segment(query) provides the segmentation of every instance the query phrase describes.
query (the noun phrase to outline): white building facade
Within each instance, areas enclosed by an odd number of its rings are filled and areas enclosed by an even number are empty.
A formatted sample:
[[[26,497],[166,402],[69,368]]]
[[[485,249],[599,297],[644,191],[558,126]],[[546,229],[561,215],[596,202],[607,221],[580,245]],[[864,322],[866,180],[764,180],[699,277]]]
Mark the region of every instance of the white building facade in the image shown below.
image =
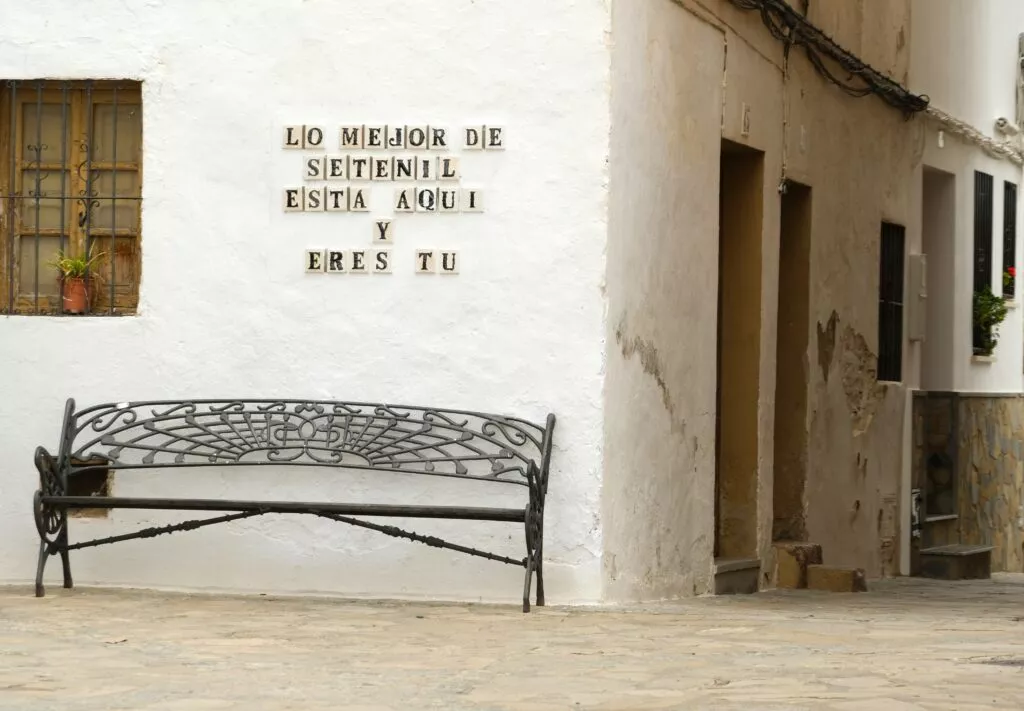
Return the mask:
[[[37,542],[29,506],[37,484],[31,453],[38,444],[55,450],[65,398],[86,404],[150,399],[285,398],[421,404],[558,420],[545,521],[545,579],[549,603],[658,600],[714,592],[716,573],[746,571],[755,589],[774,585],[774,544],[792,539],[822,543],[827,563],[864,569],[870,579],[912,571],[914,491],[922,491],[914,404],[916,391],[1020,394],[1024,388],[1023,309],[1011,309],[992,359],[971,358],[972,171],[993,176],[993,226],[1001,227],[1004,182],[1022,183],[1012,149],[984,149],[919,111],[909,120],[877,95],[850,97],[767,30],[760,15],[727,0],[547,3],[418,2],[202,4],[97,0],[84,17],[50,0],[19,5],[16,21],[0,24],[4,195],[0,360],[7,369],[0,418],[0,582],[27,582],[35,568]],[[77,583],[401,597],[517,600],[521,571],[323,521],[298,517],[264,519],[73,554]],[[812,3],[798,11],[840,45],[996,143],[995,119],[1020,120],[1013,86],[1021,10],[1011,2],[966,3],[919,1]],[[321,472],[113,477],[114,493],[397,503],[426,496],[413,484]],[[63,244],[81,248],[92,239],[115,265],[89,316],[65,316],[47,262]],[[908,277],[899,334],[880,329],[881,244],[891,229],[900,230]],[[519,556],[520,527],[413,522],[408,527]],[[73,541],[175,521],[174,515],[117,511],[70,522]],[[89,196],[67,191],[87,173],[101,183],[117,168],[120,207]],[[125,133],[95,162],[86,143],[116,115]],[[379,128],[382,150],[348,150],[346,129]],[[364,182],[327,180],[339,155],[372,175]],[[32,150],[91,157],[43,169],[24,158]],[[911,281],[926,254],[927,299]],[[1001,233],[993,237],[992,264],[1002,266]],[[891,376],[879,377],[879,354],[886,349]],[[40,197],[39,213],[9,207]]]
[[[1020,470],[1021,394],[1024,387],[1024,331],[1018,282],[1011,274],[1020,268],[1023,216],[1019,204],[1024,175],[1021,131],[1024,109],[1024,6],[1011,0],[969,1],[914,2],[910,87],[930,97],[930,117],[920,138],[922,230],[920,248],[927,261],[926,304],[916,310],[924,340],[911,348],[920,365],[919,390],[932,395],[916,398],[915,425],[908,430],[912,485],[920,493],[923,545],[956,543],[994,546],[993,563],[996,569],[1024,571]],[[997,296],[1005,296],[1008,308],[993,351],[978,347],[974,294],[987,287]]]
[[[602,300],[608,130],[606,12],[598,1],[552,9],[549,4],[396,3],[251,3],[247,5],[97,2],[86,16],[73,18],[62,1],[18,5],[18,22],[3,22],[0,73],[4,80],[134,80],[142,83],[141,285],[134,315],[63,318],[30,313],[0,317],[0,359],[8,368],[0,417],[0,449],[9,462],[2,476],[0,580],[26,581],[34,570],[32,449],[39,444],[55,451],[65,397],[90,403],[206,397],[301,398],[420,404],[512,414],[542,422],[549,411],[560,417],[547,511],[546,582],[553,600],[599,600],[601,528],[597,515],[601,478]],[[72,556],[77,583],[514,600],[522,594],[522,571],[303,517],[283,518],[102,548]],[[501,126],[506,150],[471,152],[455,141],[445,155],[461,158],[459,189],[478,189],[487,203],[483,212],[400,214],[390,204],[394,186],[419,183],[367,183],[368,212],[285,212],[285,190],[317,183],[304,181],[304,155],[338,154],[341,125],[444,126],[453,140],[465,127]],[[113,482],[113,491],[293,499],[416,500],[403,483],[360,482],[336,473],[219,477],[132,477],[127,471]],[[378,218],[393,219],[392,270],[387,275],[306,273],[307,249],[370,250]],[[105,518],[72,518],[72,539],[112,535],[176,518],[117,510]],[[482,524],[462,532],[467,543],[522,555],[522,527]],[[284,126],[322,126],[331,137],[330,152],[286,149]],[[458,275],[416,273],[416,249],[458,252]],[[32,292],[31,266],[22,259],[19,292]],[[29,82],[20,89],[33,108],[36,87]],[[558,33],[537,32],[537,16]],[[408,526],[431,535],[430,521]]]

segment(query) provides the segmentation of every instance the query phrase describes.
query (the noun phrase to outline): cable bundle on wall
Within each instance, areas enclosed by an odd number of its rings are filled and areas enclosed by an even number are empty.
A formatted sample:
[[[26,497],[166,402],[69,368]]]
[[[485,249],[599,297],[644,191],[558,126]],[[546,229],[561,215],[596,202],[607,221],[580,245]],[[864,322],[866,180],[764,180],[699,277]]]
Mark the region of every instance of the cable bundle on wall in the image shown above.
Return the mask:
[[[915,95],[898,83],[868,65],[839,45],[783,0],[730,0],[734,5],[745,10],[757,10],[772,36],[790,46],[802,46],[810,62],[819,74],[848,94],[858,97],[874,95],[908,115],[926,110],[930,101],[927,97]],[[849,74],[846,80],[838,77],[826,65],[824,57],[830,59]]]

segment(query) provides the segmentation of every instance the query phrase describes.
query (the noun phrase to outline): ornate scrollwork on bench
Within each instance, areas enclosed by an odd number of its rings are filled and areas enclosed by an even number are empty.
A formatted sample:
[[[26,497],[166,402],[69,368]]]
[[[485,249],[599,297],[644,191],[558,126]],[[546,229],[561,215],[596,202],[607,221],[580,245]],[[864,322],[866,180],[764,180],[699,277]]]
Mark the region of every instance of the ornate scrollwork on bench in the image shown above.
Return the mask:
[[[63,495],[64,489],[58,474],[55,459],[42,447],[37,447],[34,458],[40,481],[40,488],[34,496],[33,505],[34,519],[41,540],[52,546],[57,544],[58,537],[66,528],[67,511],[47,502],[48,497],[55,497]]]
[[[543,517],[554,424],[551,414],[543,426],[518,418],[469,411],[333,401],[281,400],[223,400],[147,401],[97,405],[76,412],[73,399],[67,402],[60,452],[55,459],[40,448],[35,459],[41,483],[35,499],[35,516],[42,543],[37,578],[37,594],[42,595],[42,574],[46,556],[61,553],[66,586],[70,586],[68,551],[188,530],[269,513],[310,514],[400,538],[525,568],[524,609],[528,609],[531,578],[537,576],[537,604],[543,604],[542,550]],[[514,485],[525,489],[525,508],[355,504],[336,502],[280,502],[68,496],[63,482],[99,466],[111,470],[241,466],[311,466],[444,477]],[[423,518],[517,522],[525,526],[526,556],[520,559],[358,518],[352,516]],[[67,509],[87,507],[234,512],[213,518],[199,519],[81,542],[68,543]]]
[[[272,464],[329,465],[371,470],[388,469],[420,474],[485,479],[501,479],[526,485],[529,462],[541,460],[545,428],[522,420],[470,412],[334,402],[272,401],[203,401],[175,403],[126,403],[86,409],[75,416],[73,457],[83,459],[101,456],[109,460],[111,469],[191,465]]]

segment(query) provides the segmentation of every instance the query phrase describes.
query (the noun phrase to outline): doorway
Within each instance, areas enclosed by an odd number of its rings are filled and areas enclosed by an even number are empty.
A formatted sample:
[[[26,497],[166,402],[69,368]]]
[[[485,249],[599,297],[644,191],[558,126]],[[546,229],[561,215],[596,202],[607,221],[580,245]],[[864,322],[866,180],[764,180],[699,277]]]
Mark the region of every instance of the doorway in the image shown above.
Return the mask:
[[[955,290],[952,286],[955,282],[955,226],[956,184],[955,175],[927,167],[923,169],[922,186],[922,250],[927,260],[927,279],[930,283],[948,285],[947,288],[928,290],[925,306],[925,338],[921,350],[921,391],[951,391],[956,389],[953,375],[955,355],[961,351],[957,348],[952,314],[956,313]]]
[[[775,407],[774,420],[773,497],[773,541],[805,541],[807,537],[804,496],[807,473],[807,402],[808,374],[810,252],[811,236],[811,187],[788,181],[781,202]]]
[[[717,361],[717,416],[715,496],[715,557],[721,559],[757,559],[757,496],[758,416],[760,342],[763,190],[764,153],[724,140],[721,155]]]

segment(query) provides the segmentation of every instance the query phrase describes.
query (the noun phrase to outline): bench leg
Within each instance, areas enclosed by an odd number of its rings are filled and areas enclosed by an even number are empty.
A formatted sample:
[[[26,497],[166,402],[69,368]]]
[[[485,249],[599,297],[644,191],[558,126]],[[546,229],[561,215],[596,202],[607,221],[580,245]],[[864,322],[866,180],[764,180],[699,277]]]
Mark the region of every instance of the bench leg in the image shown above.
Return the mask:
[[[67,525],[66,523],[58,540],[59,550],[62,562],[63,576],[63,587],[67,589],[73,588],[73,581],[71,571],[69,556],[69,552],[67,549],[68,542]]]
[[[530,610],[530,597],[531,585],[534,572],[534,560],[532,552],[530,552],[527,557],[526,573],[524,582],[523,603],[523,612],[527,614]]]
[[[543,575],[543,558],[542,547],[539,547],[536,553],[536,575],[537,579],[536,602],[537,606],[545,607],[545,601]]]
[[[525,518],[526,558],[526,573],[524,582],[523,605],[523,613],[530,612],[530,595],[533,576],[537,573],[538,583],[538,605],[543,605],[543,585],[540,570],[540,550],[541,530],[533,509],[528,506]]]
[[[47,559],[50,555],[49,544],[45,541],[41,539],[40,543],[35,584],[35,597],[43,597],[45,594],[45,589],[43,585],[43,577]]]

